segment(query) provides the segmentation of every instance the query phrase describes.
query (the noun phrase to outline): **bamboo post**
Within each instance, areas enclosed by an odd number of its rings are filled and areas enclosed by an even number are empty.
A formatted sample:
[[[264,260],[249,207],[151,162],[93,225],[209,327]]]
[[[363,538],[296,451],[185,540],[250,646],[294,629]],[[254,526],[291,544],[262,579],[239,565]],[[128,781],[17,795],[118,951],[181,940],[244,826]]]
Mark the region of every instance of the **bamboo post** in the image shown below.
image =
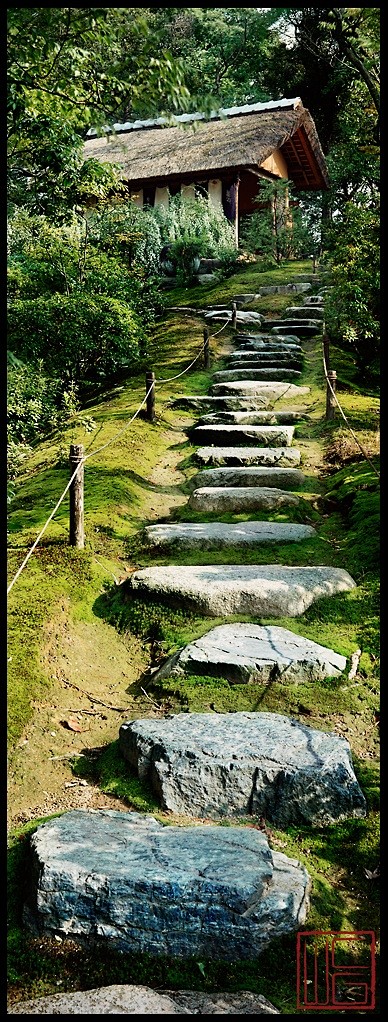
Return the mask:
[[[336,381],[337,375],[334,370],[329,370],[327,374],[328,380],[327,380],[326,403],[326,419],[330,420],[334,419],[336,403],[334,398],[334,394],[336,389]]]
[[[84,451],[83,445],[79,444],[71,444],[70,449],[69,461],[71,474],[72,476],[78,464],[80,467],[71,484],[69,493],[70,495],[70,514],[69,545],[73,546],[79,549],[84,549],[84,465],[83,461]]]
[[[210,361],[209,338],[209,332],[207,327],[205,327],[203,333],[204,341],[203,350],[204,368],[209,368]]]
[[[237,307],[236,303],[232,303],[232,318],[231,323],[233,331],[234,330],[236,330],[237,326]]]
[[[151,422],[153,422],[155,418],[155,376],[154,372],[150,371],[146,373],[146,393],[147,397],[146,408],[146,418]]]

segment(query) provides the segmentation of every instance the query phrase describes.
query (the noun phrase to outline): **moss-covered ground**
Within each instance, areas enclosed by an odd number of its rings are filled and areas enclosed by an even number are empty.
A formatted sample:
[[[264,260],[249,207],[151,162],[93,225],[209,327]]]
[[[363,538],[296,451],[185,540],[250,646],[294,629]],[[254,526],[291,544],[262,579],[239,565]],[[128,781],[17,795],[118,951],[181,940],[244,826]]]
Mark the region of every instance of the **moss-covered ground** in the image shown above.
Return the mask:
[[[85,550],[79,551],[68,546],[68,502],[66,497],[9,595],[8,614],[9,872],[9,1000],[64,990],[82,989],[116,982],[143,983],[162,988],[247,989],[265,994],[283,1013],[296,1013],[295,936],[275,941],[257,962],[247,963],[187,962],[90,952],[70,942],[30,938],[20,922],[29,833],[46,818],[70,808],[109,807],[150,812],[164,823],[187,823],[159,810],[152,792],[128,771],[118,749],[118,729],[123,720],[181,710],[202,711],[268,710],[289,714],[317,728],[334,731],[350,741],[356,773],[368,802],[368,817],[318,831],[307,828],[271,829],[266,822],[242,818],[241,825],[266,827],[271,846],[303,861],[313,879],[308,929],[379,931],[379,879],[379,521],[378,394],[365,393],[350,355],[332,347],[331,363],[337,372],[337,393],[347,421],[338,412],[333,421],[325,421],[325,390],[320,339],[305,340],[303,378],[311,392],[294,402],[283,399],[279,407],[295,407],[304,415],[294,432],[305,476],[299,507],[266,517],[280,521],[304,521],[316,527],[316,538],[301,543],[190,555],[151,556],[143,543],[142,527],[156,522],[215,520],[216,515],[197,515],[185,506],[198,468],[187,430],[198,415],[173,406],[179,394],[207,393],[213,369],[222,367],[233,338],[228,327],[211,339],[212,365],[205,371],[200,357],[188,374],[162,385],[162,381],[181,373],[200,351],[204,321],[199,311],[209,303],[231,302],[234,295],[258,290],[261,285],[286,282],[292,273],[312,272],[310,264],[291,264],[263,274],[251,263],[221,283],[168,291],[166,306],[189,305],[190,314],[167,310],[155,328],[145,365],[156,373],[156,419],[148,423],[143,412],[115,440],[85,466]],[[330,564],[350,571],[357,588],[331,599],[321,599],[298,619],[264,619],[328,646],[349,658],[359,649],[357,673],[313,685],[231,685],[221,677],[167,678],[156,685],[151,669],[184,644],[224,620],[204,618],[174,607],[128,599],[125,579],[134,568],[171,561],[175,563],[241,563]],[[83,443],[88,454],[109,442],[124,428],[146,394],[143,372],[93,399],[63,433],[37,445],[18,483],[8,520],[9,576],[11,580],[64,489],[68,478],[67,456],[70,443]],[[253,304],[267,315],[282,315],[295,296],[269,296]],[[220,521],[243,520],[249,516],[222,515]]]

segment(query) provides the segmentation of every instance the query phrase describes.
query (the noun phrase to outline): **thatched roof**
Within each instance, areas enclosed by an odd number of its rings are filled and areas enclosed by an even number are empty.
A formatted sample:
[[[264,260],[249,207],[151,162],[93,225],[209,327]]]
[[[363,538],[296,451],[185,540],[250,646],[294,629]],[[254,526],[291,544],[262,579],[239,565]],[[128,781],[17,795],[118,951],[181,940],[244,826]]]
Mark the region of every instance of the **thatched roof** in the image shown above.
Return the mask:
[[[300,100],[280,100],[278,104],[261,104],[225,111],[223,116],[165,127],[158,122],[147,122],[139,127],[135,126],[101,138],[90,138],[85,143],[84,156],[121,165],[123,179],[136,186],[144,182],[164,184],[169,179],[188,178],[201,175],[216,176],[223,172],[249,167],[258,169],[275,150],[281,150],[287,164],[290,178],[298,189],[322,189],[328,186],[327,169],[313,119]]]

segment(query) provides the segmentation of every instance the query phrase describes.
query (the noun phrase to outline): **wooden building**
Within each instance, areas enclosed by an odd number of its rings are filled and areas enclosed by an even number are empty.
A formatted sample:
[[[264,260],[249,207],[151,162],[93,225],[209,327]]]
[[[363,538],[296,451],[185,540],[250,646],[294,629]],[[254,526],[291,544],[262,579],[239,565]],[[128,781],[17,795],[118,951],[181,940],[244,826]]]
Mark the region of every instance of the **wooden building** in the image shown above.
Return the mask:
[[[168,203],[170,194],[195,195],[196,191],[207,193],[211,202],[222,207],[227,217],[235,226],[237,244],[240,217],[255,210],[254,201],[260,189],[260,179],[289,179],[297,190],[322,190],[328,187],[327,168],[313,119],[299,97],[224,109],[207,117],[201,114],[188,114],[175,117],[173,126],[164,118],[115,125],[100,138],[90,131],[84,147],[84,156],[118,164],[132,198],[138,205]]]

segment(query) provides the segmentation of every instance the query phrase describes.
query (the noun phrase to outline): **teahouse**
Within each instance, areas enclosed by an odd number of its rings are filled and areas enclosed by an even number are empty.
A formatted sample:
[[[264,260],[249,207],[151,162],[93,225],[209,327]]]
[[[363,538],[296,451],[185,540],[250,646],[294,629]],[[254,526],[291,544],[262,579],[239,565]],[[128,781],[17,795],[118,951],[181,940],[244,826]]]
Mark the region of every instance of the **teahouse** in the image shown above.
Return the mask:
[[[138,205],[168,204],[169,196],[179,193],[188,196],[207,193],[211,202],[222,207],[229,220],[235,225],[236,239],[238,243],[240,217],[255,211],[254,201],[260,191],[260,179],[284,179],[292,181],[296,190],[320,190],[328,188],[328,172],[313,119],[299,97],[224,109],[207,116],[199,113],[178,115],[172,123],[164,118],[115,124],[100,138],[91,130],[85,143],[84,156],[120,165],[122,178],[127,183],[129,193]]]

